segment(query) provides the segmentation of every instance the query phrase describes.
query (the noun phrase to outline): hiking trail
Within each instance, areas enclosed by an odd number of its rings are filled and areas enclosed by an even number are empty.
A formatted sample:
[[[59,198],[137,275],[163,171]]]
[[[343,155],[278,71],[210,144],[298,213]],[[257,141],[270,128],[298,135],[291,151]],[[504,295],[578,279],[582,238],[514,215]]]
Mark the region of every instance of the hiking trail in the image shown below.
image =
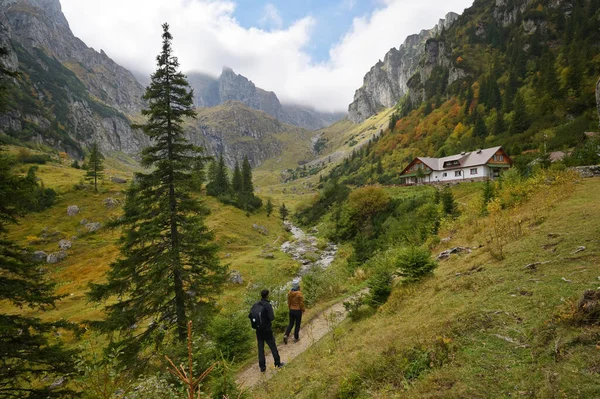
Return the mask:
[[[347,313],[341,301],[322,311],[315,317],[308,322],[303,322],[300,331],[300,340],[294,344],[292,334],[286,346],[282,341],[282,334],[276,335],[277,348],[282,362],[288,363],[318,341],[346,318]],[[314,267],[327,268],[333,261],[337,253],[337,246],[330,243],[322,250],[317,249],[317,238],[305,232],[286,221],[286,228],[292,233],[294,240],[283,243],[280,249],[302,264],[299,274],[300,278]],[[236,380],[237,384],[245,389],[251,389],[257,384],[268,380],[277,372],[269,348],[265,344],[265,353],[267,368],[266,372],[261,373],[258,366],[258,359],[254,359],[253,363],[245,369],[238,373]],[[313,253],[318,255],[318,260],[310,259],[307,255]],[[304,318],[311,314],[308,309]],[[286,308],[278,311],[287,311],[287,306]]]

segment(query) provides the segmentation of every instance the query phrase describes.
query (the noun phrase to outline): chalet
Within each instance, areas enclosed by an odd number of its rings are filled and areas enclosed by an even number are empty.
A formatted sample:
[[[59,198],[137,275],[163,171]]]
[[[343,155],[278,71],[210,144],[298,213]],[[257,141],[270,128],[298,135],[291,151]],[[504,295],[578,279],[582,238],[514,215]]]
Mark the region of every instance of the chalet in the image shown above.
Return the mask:
[[[415,159],[401,172],[400,176],[405,184],[428,183],[437,183],[480,180],[499,177],[502,171],[512,166],[512,160],[504,150],[500,146],[491,148],[478,150],[473,152],[467,152],[442,158],[437,158],[419,157]]]

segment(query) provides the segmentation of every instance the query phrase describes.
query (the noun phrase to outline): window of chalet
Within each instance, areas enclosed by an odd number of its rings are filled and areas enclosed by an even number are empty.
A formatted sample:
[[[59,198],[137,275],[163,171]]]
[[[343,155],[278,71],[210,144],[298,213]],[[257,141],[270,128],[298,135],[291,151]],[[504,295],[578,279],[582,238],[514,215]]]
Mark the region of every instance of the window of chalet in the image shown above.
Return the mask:
[[[504,156],[502,155],[494,155],[493,159],[495,160],[493,161],[499,162],[503,162],[504,160]]]
[[[458,170],[460,171],[455,171],[455,177],[458,177],[462,175],[462,171]]]
[[[442,176],[443,177],[447,177],[447,173],[445,171]]]
[[[473,175],[477,175],[478,173],[478,172],[477,168],[474,168],[470,169],[470,174]]]

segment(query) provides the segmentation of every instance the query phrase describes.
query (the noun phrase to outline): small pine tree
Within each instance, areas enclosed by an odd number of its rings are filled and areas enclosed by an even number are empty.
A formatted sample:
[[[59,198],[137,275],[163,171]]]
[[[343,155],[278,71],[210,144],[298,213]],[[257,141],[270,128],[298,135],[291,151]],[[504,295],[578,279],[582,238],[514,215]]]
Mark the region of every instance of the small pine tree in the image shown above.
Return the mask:
[[[243,190],[243,182],[242,173],[240,169],[239,164],[236,159],[236,161],[232,178],[232,189],[235,195],[239,197],[241,194]]]
[[[279,207],[279,212],[281,220],[285,222],[289,214],[289,212],[284,203],[283,202],[280,208]]]
[[[526,131],[529,127],[529,122],[526,107],[525,101],[523,97],[520,93],[517,93],[514,100],[514,111],[513,120],[510,126],[509,133],[512,135],[522,133]]]
[[[482,215],[487,215],[488,211],[487,210],[487,206],[490,201],[494,198],[495,192],[494,187],[491,181],[488,179],[485,184],[484,187],[482,194]]]
[[[99,150],[97,142],[94,142],[91,148],[89,158],[87,165],[87,172],[85,175],[86,182],[87,181],[93,182],[94,186],[94,191],[97,192],[98,190],[97,186],[98,180],[102,180],[104,176],[103,169],[104,171],[103,163],[104,157]]]
[[[446,185],[441,193],[441,200],[443,208],[444,214],[451,216],[455,216],[458,212],[457,205],[451,190]]]
[[[267,216],[268,218],[271,215],[274,207],[273,206],[271,199],[269,198],[267,201],[265,208]]]

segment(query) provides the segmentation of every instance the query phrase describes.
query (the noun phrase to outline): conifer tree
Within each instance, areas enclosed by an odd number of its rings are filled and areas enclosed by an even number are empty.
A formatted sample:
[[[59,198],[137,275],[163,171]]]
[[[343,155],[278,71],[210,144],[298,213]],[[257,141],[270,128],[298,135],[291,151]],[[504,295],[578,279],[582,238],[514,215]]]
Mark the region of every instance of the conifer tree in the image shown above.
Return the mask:
[[[252,172],[250,164],[246,155],[243,160],[242,167],[242,181],[243,183],[242,192],[249,196],[253,196],[254,190],[252,179]]]
[[[269,218],[272,213],[273,209],[273,205],[271,200],[270,197],[267,201],[265,208],[267,214],[267,218],[268,216]]]
[[[525,131],[529,128],[529,122],[526,107],[525,101],[520,93],[515,96],[514,105],[514,110],[513,119],[509,130],[510,134],[517,134],[521,133]]]
[[[98,180],[102,180],[104,176],[103,169],[104,171],[103,163],[104,157],[99,150],[97,142],[94,142],[91,148],[89,158],[87,165],[87,171],[85,177],[86,181],[93,182],[94,186],[94,191],[97,192],[98,191],[97,186]]]
[[[236,159],[236,161],[232,178],[232,189],[235,195],[240,196],[243,190],[243,182],[242,173],[240,169],[238,161]]]
[[[285,222],[289,214],[289,212],[284,203],[283,202],[281,206],[279,209],[280,218]]]
[[[92,284],[89,296],[92,301],[112,301],[105,308],[105,320],[92,324],[105,333],[118,332],[108,349],[122,348],[122,361],[131,365],[144,366],[143,356],[152,356],[173,330],[178,341],[186,340],[188,319],[197,319],[207,314],[225,278],[226,268],[220,265],[213,233],[204,225],[204,216],[209,212],[205,204],[190,195],[190,170],[195,160],[204,149],[192,145],[184,138],[183,118],[194,118],[193,96],[186,78],[178,69],[179,63],[173,53],[168,24],[163,24],[162,50],[157,59],[157,69],[143,98],[148,102],[148,108],[141,113],[149,119],[146,124],[138,126],[150,137],[152,145],[143,150],[142,165],[153,171],[147,174],[137,173],[135,184],[128,190],[123,217],[113,224],[123,228],[120,241],[121,257],[112,264],[105,284]]]
[[[13,398],[60,398],[69,397],[74,393],[64,385],[51,390],[50,385],[61,378],[67,378],[74,370],[74,359],[75,351],[66,349],[59,339],[48,338],[60,327],[72,327],[63,322],[49,323],[36,318],[23,316],[14,312],[6,313],[4,305],[0,311],[0,397]],[[0,147],[0,303],[8,304],[18,309],[24,307],[42,310],[52,308],[61,297],[54,293],[54,284],[46,279],[40,264],[35,262],[30,253],[6,237],[8,225],[17,224],[19,218],[24,214],[28,201],[27,197],[36,187],[36,183],[30,179],[17,176],[13,171],[11,163]],[[0,109],[5,103],[2,87],[5,79],[17,76],[16,72],[7,70],[0,61]],[[6,49],[0,47],[0,59],[8,53]]]

